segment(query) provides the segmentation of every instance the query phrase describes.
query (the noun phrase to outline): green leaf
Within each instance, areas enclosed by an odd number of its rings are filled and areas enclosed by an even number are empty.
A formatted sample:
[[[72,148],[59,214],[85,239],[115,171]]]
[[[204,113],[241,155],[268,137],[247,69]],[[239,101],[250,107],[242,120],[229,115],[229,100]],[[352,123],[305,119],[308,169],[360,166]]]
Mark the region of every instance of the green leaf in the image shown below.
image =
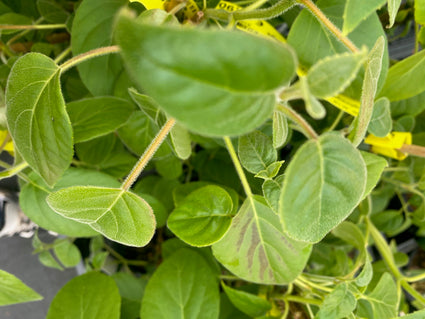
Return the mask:
[[[50,191],[40,178],[34,174],[30,174],[29,177],[32,182],[22,187],[19,198],[20,205],[24,213],[34,222],[41,227],[54,232],[72,237],[87,237],[97,235],[97,232],[87,225],[69,219],[55,213],[46,203],[46,199]],[[54,191],[67,187],[78,185],[91,185],[117,187],[120,185],[115,179],[108,175],[98,172],[92,170],[76,168],[69,168],[55,186]]]
[[[197,319],[201,317],[212,319],[217,319],[219,315],[219,293],[218,284],[214,274],[202,256],[192,250],[184,249],[180,249],[159,266],[149,281],[146,287],[141,310],[140,317],[146,319]]]
[[[60,69],[49,57],[36,53],[28,53],[15,62],[10,73],[6,90],[7,119],[9,130],[18,151],[24,159],[50,186],[54,185],[71,163],[73,154],[72,129],[68,116],[65,109],[65,104],[61,92],[59,77],[60,77]]]
[[[42,251],[38,256],[40,263],[47,267],[48,267],[60,270],[61,270],[62,272],[63,268],[56,259],[55,259],[50,251]]]
[[[241,311],[249,316],[254,318],[264,316],[271,308],[271,304],[266,300],[262,298],[244,291],[239,290],[226,286],[222,281],[222,286],[224,291],[228,297],[235,307]]]
[[[161,201],[160,201],[155,197],[149,194],[143,193],[138,193],[134,192],[146,201],[152,208],[156,221],[156,228],[159,228],[165,226],[168,216],[168,212],[167,210]]]
[[[263,170],[266,170],[268,166],[274,163],[277,159],[277,152],[273,146],[272,139],[263,133],[259,131],[255,131],[239,138],[238,147],[238,153],[241,163],[245,169],[252,173],[256,174]]]
[[[73,127],[74,139],[75,143],[87,141],[97,137],[105,135],[114,131],[125,124],[134,110],[134,108],[132,104],[126,100],[114,97],[95,97],[72,102],[67,104],[67,110]]]
[[[353,223],[348,221],[344,221],[335,228],[332,232],[333,235],[345,241],[360,250],[364,250],[365,246],[365,241],[363,233],[361,231],[357,225]]]
[[[55,2],[51,0],[37,0],[37,8],[41,15],[47,22],[55,24],[58,23],[65,23],[68,18],[69,18],[70,14],[66,11],[59,5]]]
[[[225,293],[224,292],[220,294],[220,314],[219,319],[250,319],[250,317],[249,317],[235,307],[231,302]]]
[[[372,279],[373,275],[373,269],[370,258],[368,253],[366,253],[365,263],[362,270],[359,275],[355,278],[355,282],[357,286],[361,287],[365,287],[369,284]]]
[[[138,278],[131,274],[123,272],[118,272],[111,275],[118,287],[120,294],[122,298],[121,303],[121,318],[130,319],[135,319],[139,318],[141,303],[147,281],[145,278]]]
[[[391,103],[391,115],[395,118],[405,115],[409,115],[416,116],[423,112],[425,109],[425,91],[408,99],[397,101]]]
[[[44,298],[32,289],[24,284],[23,282],[13,275],[5,271],[0,270],[0,283],[1,281],[0,290],[0,306],[2,306],[33,301],[40,300]]]
[[[156,224],[152,209],[142,198],[130,192],[121,189],[90,186],[75,186],[73,187],[65,188],[50,194],[47,198],[47,202],[52,209],[62,216],[87,224],[111,240],[130,246],[144,246],[149,243],[155,231]]]
[[[104,0],[84,0],[77,8],[73,22],[71,36],[72,40],[71,42],[72,52],[74,56],[81,54],[93,49],[107,46],[112,44],[112,36],[115,17],[120,8],[129,2],[126,0],[109,0],[105,2]],[[114,90],[115,82],[122,70],[122,63],[119,56],[113,54],[110,54],[88,60],[78,66],[79,73],[83,82],[88,89],[94,96],[105,95],[112,95]]]
[[[384,273],[373,291],[369,294],[365,296],[358,300],[357,315],[361,317],[368,318],[372,318],[387,319],[395,317],[397,312],[398,297],[397,296],[397,287],[389,273]]]
[[[233,206],[232,199],[229,195],[223,188],[213,185],[209,185],[196,190],[192,192],[186,197],[182,201],[179,205],[169,216],[167,225],[170,230],[185,242],[193,246],[208,246],[220,240],[225,234],[231,225]]]
[[[425,2],[420,0],[416,0],[414,4],[414,10],[415,22],[422,25],[425,25]]]
[[[389,70],[386,82],[379,95],[379,97],[385,96],[391,101],[397,101],[410,98],[425,91],[425,72],[422,71],[425,67],[425,50],[423,50],[393,65]]]
[[[389,23],[387,26],[387,28],[391,28],[394,24],[401,2],[401,0],[388,0],[388,9],[389,19]]]
[[[155,166],[155,168],[160,175],[167,179],[176,179],[181,176],[183,172],[182,165],[182,161],[178,158],[172,154],[170,154],[170,156],[162,158],[159,159],[154,162]]]
[[[326,296],[315,318],[320,319],[330,319],[328,318],[336,319],[345,318],[349,316],[351,312],[355,309],[357,302],[355,297],[350,291],[347,283],[338,284],[330,294]]]
[[[330,231],[344,220],[358,204],[362,198],[366,184],[366,166],[358,150],[353,147],[351,143],[340,135],[333,133],[323,135],[318,139],[309,141],[299,148],[286,170],[280,201],[279,213],[285,230],[290,237],[299,240],[314,243],[319,241]]]
[[[274,180],[269,179],[269,180],[264,181],[262,188],[264,196],[267,202],[272,209],[276,214],[279,210],[279,200],[282,189],[284,177],[284,175],[280,175]]]
[[[3,25],[31,25],[33,21],[32,20],[32,19],[24,15],[16,13],[10,12],[0,15],[0,24]],[[21,30],[9,30],[5,29],[0,31],[2,35],[7,35],[19,32]]]
[[[60,239],[55,241],[54,247],[54,251],[56,256],[61,263],[66,267],[74,267],[80,262],[82,257],[78,248],[68,240],[62,240]]]
[[[244,280],[262,284],[277,284],[281,285],[290,283],[303,271],[311,251],[311,245],[295,241],[287,237],[281,228],[278,216],[265,204],[263,198],[258,195],[245,200],[237,215],[233,218],[231,226],[225,236],[217,243],[212,246],[214,255],[220,263],[237,276]]]
[[[273,114],[273,147],[276,148],[282,147],[285,143],[287,139],[288,135],[289,128],[288,127],[288,123],[285,115],[281,111],[275,110]]]
[[[117,286],[112,278],[101,273],[94,272],[90,272],[74,278],[64,285],[53,299],[49,308],[46,319],[73,319],[77,318],[84,319],[120,319],[120,312],[121,300]]]
[[[262,170],[255,175],[255,177],[266,179],[271,179],[275,177],[279,172],[282,165],[283,165],[284,161],[278,161],[271,164],[264,170]]]
[[[375,97],[377,90],[379,78],[382,67],[382,61],[385,49],[385,41],[383,36],[380,36],[369,54],[367,59],[366,68],[362,89],[362,93],[360,101],[360,108],[358,116],[355,119],[353,125],[353,130],[350,134],[350,138],[355,146],[359,145],[365,136],[372,116]]]
[[[386,0],[363,0],[361,3],[357,0],[347,0],[346,4],[345,4],[343,29],[342,30],[343,34],[347,35],[358,26],[361,22],[367,18],[374,12],[385,4]]]
[[[173,127],[170,132],[170,136],[173,147],[177,155],[180,159],[185,160],[189,158],[192,152],[191,140],[189,132],[182,126],[180,124],[176,123]]]
[[[219,136],[228,135],[240,135],[253,130],[271,116],[276,102],[275,92],[289,81],[295,73],[295,59],[292,51],[288,46],[262,38],[236,32],[188,28],[173,28],[140,24],[121,15],[117,23],[116,37],[128,69],[141,87],[158,102],[161,108],[169,115],[175,118],[184,126],[190,130],[205,135]],[[190,46],[181,46],[181,43],[190,43]],[[261,47],[261,54],[256,48]],[[211,43],[219,44],[211,47]]]
[[[128,90],[130,96],[140,109],[142,111],[155,123],[159,126],[162,126],[166,122],[166,118],[162,111],[161,112],[160,107],[154,99],[149,96],[142,94],[138,92],[133,87]]]
[[[367,197],[375,187],[379,181],[382,174],[384,170],[388,165],[387,161],[383,157],[367,152],[361,151],[360,154],[361,154],[366,165],[367,171],[367,179],[365,191],[363,197]]]
[[[304,100],[307,113],[314,119],[318,120],[324,118],[326,114],[326,110],[324,107],[316,97],[310,92],[310,87],[309,89],[307,78],[302,76],[300,78],[300,87],[302,95],[303,100]]]
[[[423,319],[425,315],[425,309],[423,309],[418,311],[417,311],[413,313],[401,316],[402,317],[395,317],[392,319],[399,319],[397,318],[406,319]]]
[[[391,114],[390,103],[388,99],[384,97],[376,101],[374,105],[371,120],[368,127],[368,131],[372,134],[378,137],[385,137],[391,132],[392,128],[392,121]]]
[[[307,80],[310,91],[316,97],[323,99],[335,96],[348,87],[348,86],[356,76],[365,59],[366,55],[366,51],[360,51],[355,53],[347,53],[330,56],[320,60],[311,67],[307,74]]]

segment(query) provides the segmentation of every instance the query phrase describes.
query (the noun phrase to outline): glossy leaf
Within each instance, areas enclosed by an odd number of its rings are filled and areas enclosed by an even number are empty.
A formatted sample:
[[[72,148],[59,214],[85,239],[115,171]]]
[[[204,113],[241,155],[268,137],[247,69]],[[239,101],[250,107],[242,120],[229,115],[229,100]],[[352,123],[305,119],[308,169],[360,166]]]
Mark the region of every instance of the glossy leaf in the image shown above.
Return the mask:
[[[129,71],[144,90],[157,101],[162,109],[169,115],[175,118],[189,130],[206,135],[222,136],[227,135],[240,135],[253,130],[271,116],[276,102],[275,91],[286,85],[295,73],[295,60],[292,50],[285,45],[242,33],[214,30],[169,28],[171,27],[144,25],[122,16],[118,19],[116,38]],[[190,41],[191,46],[181,46],[181,44]],[[255,50],[260,46],[262,51]],[[211,46],[211,42],[218,45]]]
[[[219,318],[219,294],[218,283],[213,272],[202,256],[192,250],[184,249],[180,249],[167,259],[158,267],[146,286],[144,297],[142,301],[142,305],[140,317],[146,319],[167,319],[171,318],[180,319],[197,319],[201,317],[215,319]]]
[[[77,246],[74,245],[74,244],[67,240],[58,240],[54,245],[54,251],[56,256],[61,263],[66,267],[74,267],[80,262],[82,257],[81,256],[80,252]]]
[[[386,0],[368,0],[361,2],[357,0],[347,0],[345,5],[344,16],[344,22],[342,31],[346,35],[356,28],[360,23],[382,6],[386,3]]]
[[[385,137],[391,132],[392,128],[392,120],[391,116],[390,103],[388,99],[384,97],[376,101],[374,105],[371,120],[368,127],[368,131],[372,134],[378,137]]]
[[[295,241],[287,237],[281,228],[278,216],[266,205],[260,195],[245,200],[237,215],[233,218],[231,226],[225,236],[217,243],[212,246],[214,255],[219,262],[238,277],[248,281],[264,284],[286,284],[292,282],[303,270],[310,255],[311,245]]]
[[[335,96],[343,91],[352,81],[356,76],[365,59],[365,51],[361,51],[356,53],[347,53],[330,56],[320,60],[311,67],[307,74],[307,80],[310,92],[315,96],[322,99]]]
[[[357,303],[355,296],[350,291],[347,283],[341,283],[336,286],[331,293],[326,296],[315,318],[320,319],[330,319],[328,318],[336,319],[347,318],[350,314],[355,308]]]
[[[423,70],[425,66],[425,51],[423,50],[393,65],[389,70],[386,82],[379,95],[379,97],[385,96],[391,101],[397,101],[410,98],[425,91],[425,74]]]
[[[63,216],[89,225],[94,229],[110,239],[129,246],[144,246],[149,243],[155,231],[156,222],[151,208],[143,199],[136,195],[122,189],[90,186],[76,186],[65,188],[50,194],[47,198],[47,202],[52,209]]]
[[[357,313],[358,316],[366,318],[372,318],[389,319],[395,317],[397,312],[398,297],[397,296],[397,288],[390,274],[384,273],[376,286],[373,291],[369,294],[363,297],[358,301]]]
[[[259,131],[255,131],[239,138],[238,147],[238,154],[242,165],[250,172],[255,174],[263,170],[266,170],[268,166],[275,162],[277,159],[277,152],[273,146],[272,139],[263,133]]]
[[[74,56],[81,54],[93,49],[107,46],[112,44],[112,34],[115,17],[120,8],[127,4],[128,0],[109,0],[106,2],[103,0],[84,0],[77,8],[73,22],[71,36],[72,40],[71,42],[72,52]],[[115,54],[110,54],[88,60],[83,63],[78,65],[78,70],[82,80],[86,87],[94,96],[105,95],[112,95],[114,88],[116,79],[123,69],[119,56]]]
[[[287,139],[289,129],[287,120],[285,115],[281,112],[277,110],[275,110],[273,114],[273,147],[276,148],[282,147],[285,143]]]
[[[380,37],[370,52],[367,59],[366,68],[362,89],[362,93],[360,101],[360,108],[359,113],[353,124],[353,130],[350,134],[350,138],[355,146],[359,145],[365,136],[372,116],[375,97],[377,90],[379,78],[382,67],[382,63],[385,47],[385,42],[384,37]]]
[[[239,290],[230,287],[222,283],[222,286],[224,291],[234,306],[242,312],[253,318],[264,316],[271,308],[271,304],[266,300],[258,296]]]
[[[67,104],[67,110],[72,124],[75,144],[76,143],[87,141],[100,136],[105,135],[114,131],[125,124],[134,110],[133,105],[126,100],[114,97],[95,97],[76,101]]]
[[[0,283],[1,281],[0,290],[0,306],[2,306],[33,301],[44,299],[39,294],[29,287],[24,284],[23,282],[13,275],[5,271],[0,270]]]
[[[384,170],[388,165],[387,161],[382,157],[368,152],[360,151],[361,154],[366,165],[367,171],[367,180],[364,195],[362,196],[367,197],[375,187],[379,181],[382,174]]]
[[[208,246],[220,240],[224,235],[230,226],[232,218],[233,204],[232,199],[229,195],[223,188],[213,185],[209,185],[194,191],[184,198],[177,208],[171,213],[168,219],[168,228],[182,240],[187,243],[193,246]]]
[[[61,92],[59,77],[60,69],[49,57],[36,53],[29,53],[17,60],[10,73],[6,91],[7,119],[10,133],[18,151],[24,159],[50,186],[54,185],[71,163],[73,154],[72,129],[65,108],[65,104]]]
[[[73,319],[77,318],[84,319],[120,319],[120,312],[121,300],[118,289],[113,279],[105,274],[94,272],[89,272],[72,279],[66,284],[61,289],[53,299],[49,308],[46,319]]]
[[[344,138],[340,134],[324,134],[318,139],[309,141],[299,148],[286,170],[280,201],[279,213],[285,230],[291,238],[314,243],[319,241],[329,232],[346,218],[353,210],[361,200],[366,186],[366,166],[359,152]]]
[[[40,178],[32,173],[29,177],[33,183],[29,183],[22,187],[19,199],[20,206],[25,214],[34,222],[41,227],[54,232],[72,237],[87,237],[99,234],[86,224],[82,224],[64,217],[54,212],[46,203],[46,199],[50,191]],[[58,182],[53,190],[54,191],[67,187],[78,185],[91,185],[117,187],[120,185],[114,178],[103,173],[85,169],[70,168]]]

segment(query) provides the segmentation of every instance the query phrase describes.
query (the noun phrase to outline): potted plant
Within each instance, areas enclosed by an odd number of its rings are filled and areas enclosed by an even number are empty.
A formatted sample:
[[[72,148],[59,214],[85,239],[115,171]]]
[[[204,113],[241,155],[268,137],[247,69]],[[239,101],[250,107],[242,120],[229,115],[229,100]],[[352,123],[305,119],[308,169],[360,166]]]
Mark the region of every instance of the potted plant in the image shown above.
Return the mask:
[[[38,0],[35,7],[20,6],[20,2],[2,1],[2,83],[5,93],[4,147],[10,138],[13,142],[14,165],[3,164],[2,177],[18,176],[20,183],[19,203],[24,213],[39,226],[67,237],[45,244],[34,238],[34,247],[44,263],[51,266],[74,266],[82,257],[73,242],[77,238],[90,238],[85,259],[86,273],[71,280],[55,295],[46,318],[377,318],[424,318],[423,265],[410,257],[400,245],[407,237],[420,247],[425,228],[424,164],[425,56],[420,46],[424,41],[425,5],[420,1],[371,1],[362,4],[349,0],[210,1],[116,0],[84,0],[77,2]],[[41,297],[12,275],[1,271],[6,284],[0,287],[0,304],[27,302]],[[414,51],[405,59],[393,62],[388,55],[388,44],[395,36],[395,29],[411,24],[415,27]],[[115,257],[115,267],[105,266],[109,256]]]

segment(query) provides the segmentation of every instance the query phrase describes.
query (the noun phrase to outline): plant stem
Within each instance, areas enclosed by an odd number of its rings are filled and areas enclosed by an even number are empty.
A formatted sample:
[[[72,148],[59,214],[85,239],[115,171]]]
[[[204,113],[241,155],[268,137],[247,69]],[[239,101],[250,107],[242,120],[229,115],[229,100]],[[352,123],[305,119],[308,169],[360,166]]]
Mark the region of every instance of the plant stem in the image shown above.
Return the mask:
[[[6,44],[8,47],[17,40],[19,39],[30,32],[31,30],[30,28],[19,33],[8,40]],[[38,25],[40,23],[45,19],[43,18],[41,18],[36,21],[35,21],[34,25]]]
[[[146,266],[148,263],[146,261],[138,260],[128,260],[116,251],[111,247],[105,244],[104,245],[105,249],[114,257],[121,263],[125,265],[142,266]]]
[[[319,290],[324,291],[329,293],[333,291],[333,289],[326,287],[323,286],[315,283],[309,280],[302,275],[301,274],[298,278],[298,280],[299,280],[311,287]]]
[[[223,138],[229,153],[238,175],[240,179],[246,195],[250,198],[252,197],[252,192],[244,172],[232,143],[230,138],[227,136],[223,137]]]
[[[326,131],[333,131],[337,126],[341,120],[344,114],[344,111],[340,110],[337,116],[332,124]]]
[[[57,56],[54,61],[56,64],[60,63],[67,55],[71,53],[71,47],[69,47],[66,49]]]
[[[318,306],[322,305],[322,301],[317,299],[306,298],[304,297],[292,295],[288,295],[284,297],[284,300],[289,301],[300,303],[316,305]]]
[[[416,290],[407,282],[404,279],[399,281],[401,285],[404,289],[407,292],[424,306],[425,306],[425,299],[423,295],[421,294]]]
[[[153,156],[175,124],[175,120],[171,117],[164,125],[152,141],[132,170],[120,188],[126,191],[128,190],[139,176],[144,168]]]
[[[271,19],[282,14],[297,4],[295,0],[281,0],[274,5],[268,8],[249,11],[237,10],[239,11],[230,12],[220,9],[209,9],[205,10],[205,15],[209,18],[211,18],[224,21],[228,21],[232,20],[236,21],[253,19],[258,20],[264,20]]]
[[[35,25],[0,25],[0,30],[38,30],[53,29],[66,28],[66,25],[64,24],[51,24],[39,25],[33,24]]]
[[[420,274],[415,276],[407,277],[409,276],[404,276],[404,279],[408,281],[409,282],[413,282],[420,281],[425,279],[425,272],[424,272]]]
[[[317,6],[310,0],[295,0],[299,3],[305,6],[330,32],[350,50],[353,52],[357,52],[360,50],[356,46],[348,37],[344,36],[339,28],[335,26]]]
[[[302,129],[303,133],[305,134],[307,138],[317,139],[318,135],[314,130],[304,119],[304,118],[291,108],[285,105],[279,104],[278,109],[282,112],[294,122],[298,124]]]
[[[104,55],[112,53],[116,53],[120,51],[120,48],[117,46],[107,46],[109,47],[105,47],[94,49],[74,57],[66,61],[66,62],[59,66],[61,70],[62,73],[67,71],[69,69],[80,63],[93,58]]]

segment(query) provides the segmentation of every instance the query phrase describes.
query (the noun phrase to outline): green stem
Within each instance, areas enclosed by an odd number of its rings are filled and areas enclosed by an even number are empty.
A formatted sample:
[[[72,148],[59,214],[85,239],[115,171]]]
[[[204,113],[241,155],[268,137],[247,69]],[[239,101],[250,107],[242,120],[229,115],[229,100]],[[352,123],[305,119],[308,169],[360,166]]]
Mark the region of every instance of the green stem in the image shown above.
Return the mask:
[[[407,292],[414,298],[422,304],[422,306],[425,306],[425,300],[424,296],[417,291],[405,280],[400,280],[400,283],[401,285],[404,289]]]
[[[310,0],[295,0],[300,4],[304,5],[336,38],[344,44],[347,48],[353,52],[357,52],[360,50],[356,46],[348,37],[344,36],[339,28],[335,26],[317,6]]]
[[[278,16],[282,14],[297,4],[295,0],[281,0],[274,5],[268,8],[249,11],[237,10],[239,11],[230,12],[220,9],[209,9],[205,10],[206,17],[224,21],[229,21],[233,20],[235,21],[256,19],[254,20],[264,20],[271,19]]]
[[[111,247],[105,244],[104,246],[107,251],[121,263],[125,265],[142,266],[146,266],[148,263],[146,261],[138,260],[128,260],[120,254],[117,252]]]
[[[230,275],[220,275],[219,278],[221,280],[228,280],[233,281],[242,280],[239,277]]]
[[[284,297],[284,300],[289,301],[306,304],[308,304],[320,306],[322,305],[322,301],[317,299],[306,298],[304,297],[292,295],[289,295]]]
[[[66,49],[57,56],[54,61],[57,64],[59,64],[66,56],[72,52],[71,47],[69,47]]]
[[[333,131],[337,126],[341,120],[345,113],[345,112],[341,110],[338,114],[334,121],[327,131]]]
[[[425,280],[425,272],[422,273],[418,275],[409,277],[410,276],[404,276],[404,279],[409,282],[415,282],[423,280]]]
[[[120,51],[120,48],[117,46],[107,46],[109,47],[105,47],[94,49],[74,57],[70,59],[61,65],[59,66],[61,70],[62,73],[67,71],[69,69],[87,60],[100,56],[112,53],[116,53]]]
[[[164,125],[160,130],[151,143],[140,158],[120,188],[126,191],[129,189],[139,176],[147,164],[153,156],[175,124],[175,120],[171,117]]]
[[[53,29],[66,28],[66,25],[64,24],[49,24],[39,25],[33,24],[35,25],[0,25],[0,30],[40,30]]]
[[[284,101],[288,101],[292,100],[299,99],[303,98],[303,95],[300,84],[298,81],[297,83],[282,90],[279,94],[279,98]]]
[[[252,192],[244,172],[232,143],[230,138],[227,136],[223,137],[223,138],[227,148],[230,156],[236,169],[238,175],[240,179],[246,195],[248,196],[246,197],[252,198]]]
[[[30,32],[31,32],[31,29],[27,29],[19,33],[13,37],[9,39],[6,45],[9,46],[17,40],[19,39]],[[35,25],[37,25],[43,21],[45,19],[43,18],[39,18],[35,23]]]
[[[318,135],[314,130],[304,119],[304,118],[291,108],[290,107],[285,105],[279,104],[278,109],[282,112],[294,122],[300,126],[302,130],[302,131],[307,138],[317,139]]]
[[[311,287],[319,290],[324,291],[329,293],[333,291],[333,289],[326,287],[323,286],[315,283],[309,280],[302,275],[301,275],[297,278],[301,281]]]

